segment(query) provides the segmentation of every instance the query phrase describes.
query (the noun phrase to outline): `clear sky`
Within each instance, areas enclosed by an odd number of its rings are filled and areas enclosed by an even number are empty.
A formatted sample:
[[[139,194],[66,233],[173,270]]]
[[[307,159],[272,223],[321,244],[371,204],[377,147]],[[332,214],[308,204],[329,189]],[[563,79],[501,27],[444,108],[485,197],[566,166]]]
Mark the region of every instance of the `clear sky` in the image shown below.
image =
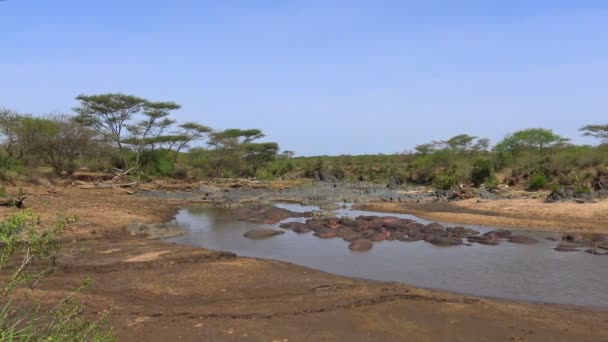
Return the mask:
[[[509,132],[528,127],[548,127],[578,142],[590,143],[576,130],[587,123],[608,123],[608,1],[560,0],[446,1],[266,0],[163,0],[9,0],[0,2],[0,106],[35,114],[68,111],[77,104],[73,98],[80,93],[124,92],[156,100],[173,100],[184,106],[176,115],[180,121],[195,120],[216,128],[260,128],[283,148],[296,151],[300,155],[382,153],[403,152],[419,144],[464,133],[498,140]]]

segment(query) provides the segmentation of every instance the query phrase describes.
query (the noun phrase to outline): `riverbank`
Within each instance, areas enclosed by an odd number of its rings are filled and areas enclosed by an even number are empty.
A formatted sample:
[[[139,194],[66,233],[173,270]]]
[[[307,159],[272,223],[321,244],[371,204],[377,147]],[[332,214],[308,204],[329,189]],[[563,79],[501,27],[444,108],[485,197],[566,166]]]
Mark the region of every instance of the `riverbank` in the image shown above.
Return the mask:
[[[608,201],[581,204],[572,202],[547,203],[540,199],[514,199],[490,200],[468,199],[463,201],[423,203],[410,202],[394,203],[380,202],[358,205],[357,209],[393,213],[405,213],[415,215],[426,219],[443,222],[492,226],[510,228],[524,228],[528,230],[534,230],[560,232],[571,232],[608,233]]]
[[[111,309],[108,323],[113,326],[120,340],[171,340],[198,341],[202,340],[301,341],[337,340],[370,341],[448,341],[452,340],[491,341],[602,341],[608,334],[608,312],[544,305],[499,301],[419,289],[400,284],[374,282],[337,276],[283,262],[239,257],[233,254],[171,244],[129,235],[128,227],[136,220],[143,223],[165,222],[174,215],[179,207],[192,202],[137,197],[120,190],[108,189],[93,190],[74,187],[27,187],[28,204],[46,220],[52,220],[58,211],[74,214],[80,219],[66,233],[64,240],[64,255],[59,261],[60,268],[42,283],[37,295],[46,300],[57,298],[79,285],[84,277],[89,276],[93,281],[91,287],[81,296],[90,314]],[[0,208],[0,216],[5,217],[15,212],[17,208]]]

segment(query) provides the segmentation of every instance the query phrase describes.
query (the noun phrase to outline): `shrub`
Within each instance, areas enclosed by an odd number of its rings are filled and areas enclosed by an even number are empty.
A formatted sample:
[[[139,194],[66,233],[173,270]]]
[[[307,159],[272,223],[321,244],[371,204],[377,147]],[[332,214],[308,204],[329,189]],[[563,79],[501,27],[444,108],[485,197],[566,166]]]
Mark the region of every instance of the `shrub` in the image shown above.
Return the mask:
[[[33,211],[26,209],[0,223],[0,268],[5,273],[0,281],[0,302],[3,306],[0,310],[0,341],[97,341],[102,342],[115,340],[111,330],[103,329],[103,319],[92,321],[85,319],[82,315],[82,306],[73,300],[73,294],[65,298],[48,311],[43,311],[37,303],[23,304],[15,304],[12,300],[16,289],[34,287],[38,281],[52,271],[61,246],[56,236],[69,223],[74,222],[76,218],[72,216],[65,217],[52,227],[42,226],[40,218]],[[84,290],[89,284],[89,279],[85,279],[82,285],[74,293]]]
[[[542,173],[538,172],[540,173],[535,173],[530,180],[529,185],[529,189],[534,191],[539,190],[545,188],[548,182],[546,176]]]
[[[444,174],[440,174],[438,175],[434,178],[432,183],[434,188],[438,190],[449,190],[459,185],[459,179],[455,174],[451,174],[445,173]]]
[[[486,189],[492,190],[497,188],[499,184],[499,182],[496,176],[496,175],[493,174],[487,178],[484,182],[483,184]]]
[[[475,187],[478,187],[483,184],[492,177],[496,178],[494,175],[494,169],[491,160],[480,159],[475,162],[473,167],[471,171],[470,177],[472,182]]]

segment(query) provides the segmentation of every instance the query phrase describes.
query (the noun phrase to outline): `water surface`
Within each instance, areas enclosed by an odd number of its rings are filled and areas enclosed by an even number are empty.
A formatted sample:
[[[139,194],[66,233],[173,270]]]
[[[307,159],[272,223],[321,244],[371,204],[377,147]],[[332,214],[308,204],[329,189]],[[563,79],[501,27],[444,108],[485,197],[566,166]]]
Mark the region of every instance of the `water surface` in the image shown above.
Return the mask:
[[[557,242],[546,240],[548,236],[559,237],[559,234],[543,232],[517,231],[517,234],[535,237],[540,243],[533,245],[521,245],[504,242],[498,246],[488,246],[475,244],[471,246],[437,247],[422,241],[415,242],[386,241],[375,244],[372,250],[363,253],[351,252],[348,248],[348,243],[340,239],[320,239],[310,233],[300,235],[288,230],[284,234],[265,240],[250,240],[242,236],[249,229],[279,226],[236,221],[228,209],[203,207],[183,208],[176,217],[177,223],[187,228],[186,234],[166,240],[181,244],[201,246],[209,249],[230,251],[242,256],[265,258],[286,261],[340,275],[384,281],[395,281],[421,287],[475,295],[506,299],[608,308],[608,256],[595,256],[582,252],[558,252],[553,250]],[[349,208],[337,210],[337,215],[354,217],[362,215],[394,216],[413,219],[426,224],[430,221],[406,214],[388,214],[353,210]],[[295,211],[313,210],[318,208],[287,204],[276,205]],[[483,233],[495,228],[470,225],[465,225]],[[304,219],[290,219],[282,222],[296,221]]]

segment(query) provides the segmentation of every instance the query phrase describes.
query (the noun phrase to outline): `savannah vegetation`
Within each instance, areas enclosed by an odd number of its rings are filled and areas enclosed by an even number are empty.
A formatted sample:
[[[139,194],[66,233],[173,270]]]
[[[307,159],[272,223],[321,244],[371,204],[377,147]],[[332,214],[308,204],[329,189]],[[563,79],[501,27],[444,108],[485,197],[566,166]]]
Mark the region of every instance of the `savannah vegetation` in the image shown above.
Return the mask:
[[[432,186],[438,189],[449,189],[462,184],[492,189],[504,184],[535,190],[566,185],[575,186],[582,191],[589,189],[596,174],[608,168],[608,125],[590,124],[580,128],[581,134],[597,139],[597,146],[577,145],[547,128],[531,128],[513,132],[494,144],[489,139],[464,134],[418,145],[411,151],[390,155],[378,155],[297,157],[294,151],[281,151],[278,143],[265,141],[263,132],[256,128],[215,130],[201,122],[179,122],[176,118],[182,106],[170,101],[154,101],[132,95],[110,93],[95,95],[79,95],[73,113],[42,115],[19,113],[6,108],[0,110],[0,181],[8,182],[32,177],[33,170],[47,167],[57,176],[69,176],[79,169],[109,173],[115,169],[130,170],[130,176],[144,181],[152,177],[164,177],[185,180],[197,180],[211,178],[250,177],[264,180],[310,178],[331,180],[385,182],[396,185],[413,184]]]

